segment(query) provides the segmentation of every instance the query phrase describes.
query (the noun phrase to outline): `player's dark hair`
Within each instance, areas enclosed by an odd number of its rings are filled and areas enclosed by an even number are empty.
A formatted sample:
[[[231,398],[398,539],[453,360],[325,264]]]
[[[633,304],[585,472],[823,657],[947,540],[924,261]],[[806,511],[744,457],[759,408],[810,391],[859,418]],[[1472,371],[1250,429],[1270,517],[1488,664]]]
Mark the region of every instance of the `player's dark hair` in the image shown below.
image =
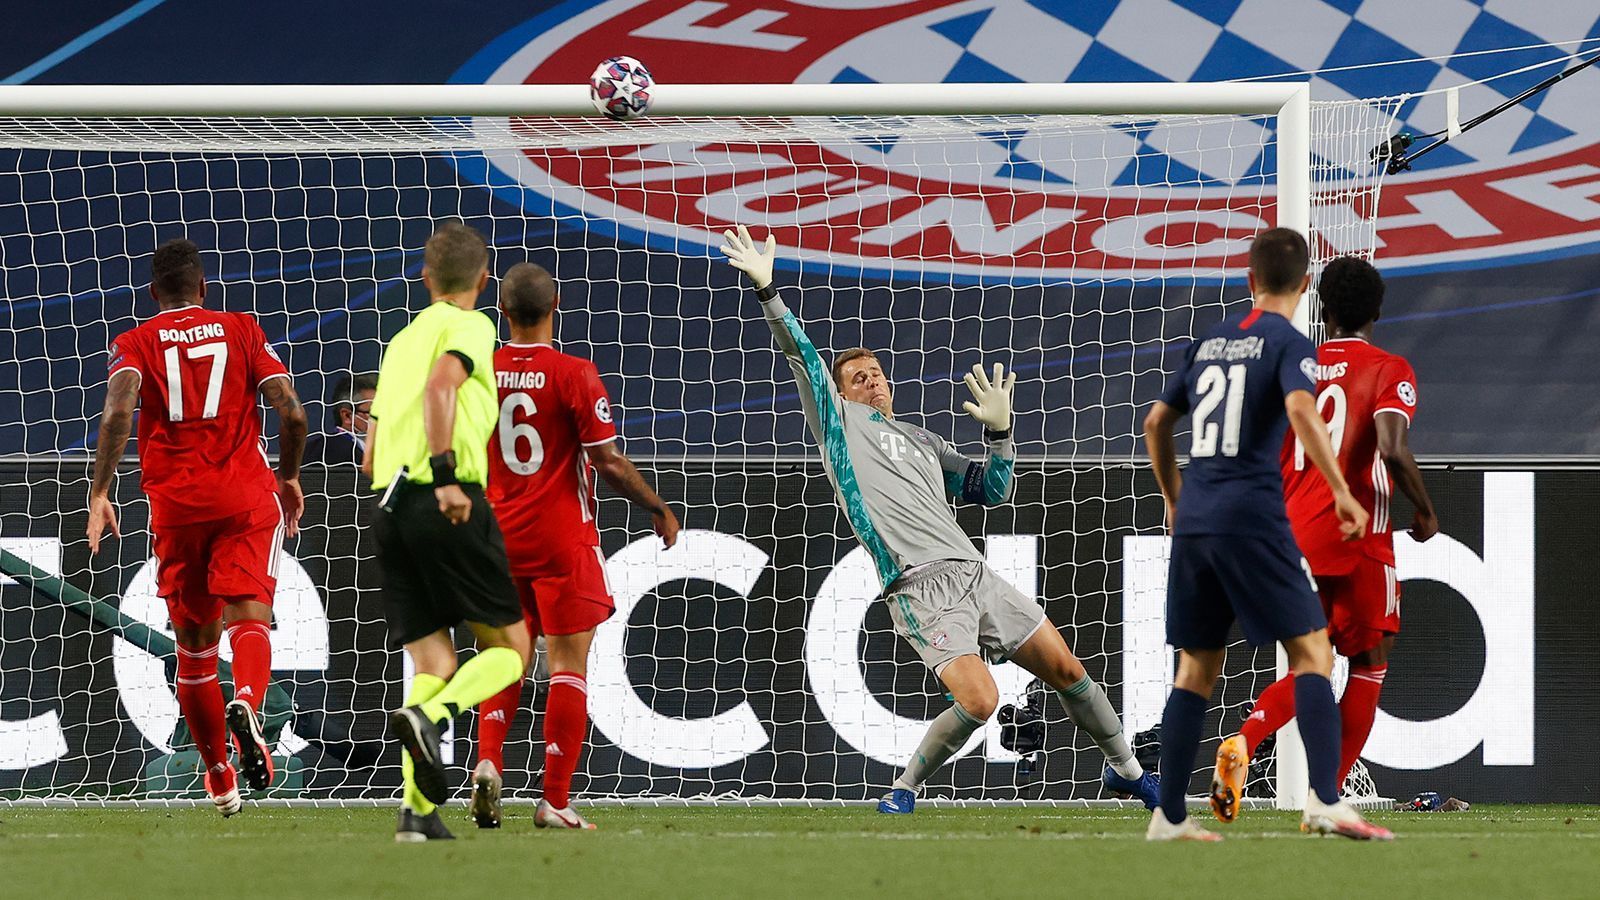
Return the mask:
[[[1385,285],[1382,277],[1372,264],[1360,257],[1342,256],[1331,261],[1323,271],[1318,283],[1318,296],[1322,304],[1323,321],[1348,332],[1357,331],[1378,318],[1385,293]]]
[[[155,250],[151,263],[151,287],[158,301],[198,300],[204,281],[204,272],[198,247],[191,241],[183,238],[174,238],[163,243]]]
[[[523,327],[528,327],[539,323],[551,314],[557,303],[557,286],[551,274],[541,266],[528,262],[523,262],[512,266],[502,278],[499,291],[501,308],[513,324]]]
[[[433,289],[437,294],[450,294],[475,288],[477,277],[488,265],[487,243],[481,233],[458,220],[451,219],[441,224],[428,240],[425,246],[424,263],[427,268]]]
[[[878,362],[881,368],[883,363],[872,350],[864,347],[855,347],[840,352],[834,357],[831,369],[835,384],[840,386],[841,373],[845,364],[858,359],[869,358]]]
[[[335,384],[330,403],[331,424],[337,427],[341,424],[339,414],[342,409],[354,409],[355,399],[359,394],[377,391],[377,376],[368,372],[353,376],[347,375],[341,377]]]
[[[1286,228],[1272,228],[1258,234],[1252,242],[1249,253],[1249,264],[1257,290],[1270,294],[1283,294],[1296,290],[1309,269],[1309,250],[1305,238],[1296,231]]]

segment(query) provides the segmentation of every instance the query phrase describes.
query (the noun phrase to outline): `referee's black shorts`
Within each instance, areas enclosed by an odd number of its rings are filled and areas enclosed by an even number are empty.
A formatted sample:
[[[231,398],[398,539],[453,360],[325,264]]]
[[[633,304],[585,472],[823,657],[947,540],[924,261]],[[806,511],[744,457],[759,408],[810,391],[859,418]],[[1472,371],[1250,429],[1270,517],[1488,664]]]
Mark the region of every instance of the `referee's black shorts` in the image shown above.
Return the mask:
[[[373,521],[382,575],[383,599],[391,644],[397,648],[441,629],[467,622],[502,627],[521,621],[524,615],[509,570],[504,540],[481,486],[466,484],[460,486],[473,503],[467,522],[453,525],[439,510],[432,485],[406,483],[397,488],[391,511],[377,507]]]

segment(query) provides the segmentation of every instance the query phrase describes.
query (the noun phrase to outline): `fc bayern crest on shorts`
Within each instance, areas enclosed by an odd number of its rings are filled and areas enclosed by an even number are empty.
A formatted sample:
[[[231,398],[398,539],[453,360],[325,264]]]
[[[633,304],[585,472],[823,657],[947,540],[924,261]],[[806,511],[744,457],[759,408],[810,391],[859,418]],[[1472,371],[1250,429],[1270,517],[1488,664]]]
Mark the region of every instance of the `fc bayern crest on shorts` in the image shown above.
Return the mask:
[[[1594,33],[1600,11],[1588,4],[1436,2],[1421,16],[1404,4],[1352,3],[1345,0],[1234,0],[1202,4],[1165,0],[720,0],[714,4],[674,0],[574,0],[503,34],[455,73],[455,82],[582,84],[600,61],[622,53],[645,61],[660,84],[779,82],[1200,82],[1310,71],[1314,100],[1344,100],[1413,94],[1381,137],[1398,132],[1426,133],[1444,129],[1447,98],[1437,91],[1543,61],[1552,65],[1460,91],[1462,118],[1485,111],[1560,69],[1564,51],[1547,47],[1507,57],[1474,51],[1533,46]],[[1047,137],[1007,128],[974,139],[983,151],[957,166],[894,140],[830,141],[822,152],[797,153],[784,143],[528,152],[494,152],[461,170],[536,215],[581,215],[590,229],[682,253],[713,252],[722,229],[737,221],[770,225],[782,246],[779,257],[899,278],[1102,279],[1241,270],[1248,238],[1270,217],[1271,121],[1241,120],[1234,127],[1263,132],[1211,155],[1164,140],[1160,127],[1123,129],[1096,167],[1073,163]],[[1590,252],[1600,243],[1600,206],[1587,179],[1600,164],[1600,70],[1590,70],[1461,136],[1384,185],[1376,224],[1386,274],[1502,264]],[[959,199],[992,195],[1002,198],[985,209],[987,234],[1007,236],[974,250],[942,232],[921,240],[865,240],[863,221],[882,221],[887,207],[913,227],[954,230]],[[1107,228],[1150,232],[1141,248],[1158,245],[1175,212],[1195,238],[1185,252],[1122,258],[1095,234]],[[798,183],[828,184],[829,200],[778,216],[761,204],[764,195],[793,194]],[[1360,220],[1367,210],[1320,209],[1315,221]],[[915,184],[905,183],[906,161],[915,165]],[[1151,190],[1177,180],[1182,190]]]

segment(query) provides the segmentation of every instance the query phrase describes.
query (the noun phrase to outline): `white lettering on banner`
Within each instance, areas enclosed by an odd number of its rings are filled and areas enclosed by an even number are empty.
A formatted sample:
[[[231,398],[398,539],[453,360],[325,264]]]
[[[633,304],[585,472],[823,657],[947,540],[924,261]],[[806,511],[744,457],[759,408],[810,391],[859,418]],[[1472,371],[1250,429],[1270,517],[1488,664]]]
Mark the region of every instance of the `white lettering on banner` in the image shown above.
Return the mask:
[[[706,580],[747,596],[769,560],[763,551],[741,538],[707,530],[685,529],[674,547],[664,550],[654,534],[631,542],[607,561],[606,569],[617,606],[615,614],[597,629],[590,660],[589,709],[593,725],[624,752],[646,762],[669,768],[704,769],[739,761],[767,746],[770,737],[747,702],[707,718],[683,719],[661,715],[641,700],[627,676],[626,635],[630,616],[637,603],[662,583],[685,579]]]
[[[1600,168],[1584,164],[1489,182],[1489,186],[1523,201],[1575,221],[1586,222],[1600,219],[1600,204],[1591,199],[1600,195]],[[1590,179],[1578,184],[1559,186],[1560,182],[1571,182],[1579,179]]]
[[[609,180],[616,185],[636,185],[685,180],[704,181],[716,176],[779,169],[792,169],[795,163],[781,155],[697,147],[691,144],[670,143],[653,145],[619,158],[618,163],[634,160],[671,164],[633,169],[611,168],[608,173]]]
[[[858,244],[891,247],[908,239],[919,237],[938,225],[949,229],[954,246],[962,253],[980,253],[990,257],[1015,254],[1040,241],[1049,233],[1085,215],[1083,209],[1046,206],[1003,227],[994,221],[987,202],[981,199],[939,197],[885,225],[863,232],[856,240]],[[880,194],[881,202],[891,199]],[[901,194],[909,192],[890,189]]]
[[[1469,602],[1482,626],[1485,646],[1482,679],[1471,697],[1459,710],[1424,723],[1399,719],[1379,710],[1364,756],[1383,766],[1414,770],[1434,769],[1460,760],[1481,745],[1484,766],[1531,766],[1535,763],[1534,666],[1535,581],[1534,474],[1530,472],[1487,472],[1483,481],[1483,558],[1444,533],[1423,544],[1416,543],[1405,533],[1395,534],[1398,573],[1403,580],[1424,579],[1447,584]]]
[[[1430,225],[1453,239],[1488,237],[1501,234],[1502,230],[1481,214],[1454,190],[1439,190],[1402,195],[1394,202],[1409,204],[1415,212],[1393,214],[1379,217],[1375,223],[1370,223],[1346,202],[1317,205],[1313,218],[1318,224],[1318,234],[1339,252],[1359,252],[1371,242],[1371,246],[1381,248],[1388,246],[1381,236],[1384,232]]]
[[[1421,226],[1434,226],[1452,238],[1460,239],[1484,237],[1502,234],[1501,230],[1479,213],[1453,190],[1408,194],[1403,199],[1416,211],[1408,214],[1396,214],[1380,217],[1376,224],[1377,232]],[[1376,247],[1383,247],[1387,244],[1380,237],[1375,242]]]
[[[881,206],[899,198],[913,196],[911,191],[880,183],[873,183],[841,176],[824,170],[810,170],[791,174],[769,177],[759,182],[731,185],[724,189],[707,194],[696,201],[696,208],[710,218],[731,222],[746,221],[755,215],[767,229],[824,222],[844,216],[855,216],[864,210]],[[774,199],[785,201],[791,197],[804,202],[791,208],[770,208]],[[872,244],[871,236],[886,230],[879,229],[863,235],[859,240]],[[901,233],[900,238],[910,237],[911,231]],[[933,223],[923,223],[918,233]],[[912,212],[908,217],[917,217],[921,212]],[[892,230],[898,222],[885,227]]]
[[[830,9],[848,9],[857,10],[885,8],[905,5],[908,0],[790,0],[798,5],[815,8]]]
[[[728,4],[703,0],[695,0],[661,18],[634,30],[630,36],[788,52],[806,41],[803,37],[766,32],[761,29],[786,17],[786,12],[758,8],[721,25],[707,26],[698,23],[728,8]]]
[[[1445,533],[1419,545],[1402,532],[1395,535],[1398,576],[1403,580],[1433,580],[1450,587],[1470,603],[1484,629],[1485,655],[1482,679],[1470,699],[1453,713],[1424,723],[1399,719],[1380,710],[1363,756],[1381,766],[1423,771],[1454,763],[1482,745],[1484,765],[1534,765],[1534,475],[1528,472],[1484,473],[1484,558]],[[1171,675],[1171,648],[1165,645],[1164,620],[1169,537],[1140,536],[1124,538],[1123,635],[1124,694],[1122,715],[1128,733],[1149,728],[1161,719]]]
[[[1107,255],[1124,259],[1156,261],[1171,259],[1191,260],[1228,257],[1246,252],[1255,234],[1270,225],[1254,214],[1228,209],[1164,210],[1147,214],[1135,214],[1112,219],[1094,232],[1091,241],[1094,247]],[[1226,233],[1201,243],[1185,241],[1168,244],[1151,242],[1150,235],[1186,225],[1209,226]]]
[[[893,766],[904,766],[928,729],[928,720],[903,717],[882,705],[867,686],[859,659],[859,639],[866,614],[880,593],[877,577],[865,549],[858,546],[841,559],[823,582],[808,618],[805,651],[807,674],[820,709],[841,739],[869,758]],[[1037,594],[1037,537],[1032,535],[997,535],[986,538],[986,558],[999,575],[1030,598]],[[1020,703],[1032,676],[1012,663],[990,667],[998,687],[1000,703]],[[955,756],[963,756],[982,741],[985,745],[985,757],[992,761],[1014,761],[1019,757],[999,745],[999,723],[992,719]]]
[[[1173,654],[1165,639],[1165,613],[1170,537],[1163,535],[1125,536],[1123,540],[1122,655],[1123,689],[1121,710],[1125,733],[1130,735],[1153,727],[1162,720],[1167,695],[1173,676]]]
[[[1447,534],[1420,545],[1396,534],[1399,576],[1404,580],[1432,580],[1450,587],[1470,604],[1484,628],[1483,678],[1460,709],[1429,722],[1401,720],[1380,711],[1364,757],[1392,769],[1431,770],[1460,760],[1481,746],[1484,765],[1534,764],[1534,475],[1526,472],[1493,472],[1483,475],[1483,558]],[[747,596],[771,561],[761,549],[739,537],[706,530],[688,530],[675,548],[663,551],[654,535],[631,542],[606,562],[619,612],[598,630],[591,666],[591,711],[597,728],[622,751],[645,762],[668,768],[705,769],[737,762],[767,747],[772,739],[747,701],[708,718],[682,719],[659,714],[640,699],[627,675],[625,648],[629,617],[638,603],[660,584],[685,579],[707,580]],[[867,553],[857,546],[838,562],[823,582],[807,619],[804,657],[811,689],[822,712],[842,741],[874,760],[897,767],[910,758],[928,722],[901,716],[884,706],[865,684],[858,647],[864,620],[880,590]],[[1123,539],[1122,655],[1122,717],[1129,734],[1148,729],[1160,720],[1172,674],[1172,654],[1164,639],[1168,537],[1134,536]],[[275,606],[274,669],[325,670],[329,661],[328,622],[319,594],[298,562],[284,552]],[[112,662],[123,709],[152,747],[167,753],[179,710],[161,661],[124,641],[117,641]],[[69,752],[57,714],[51,710],[27,720],[0,722],[0,769],[17,770],[51,763]],[[986,559],[999,575],[1027,596],[1037,596],[1040,538],[1026,534],[987,536]],[[166,608],[155,592],[153,565],[138,570],[121,601],[122,612],[166,632]],[[1019,703],[1032,676],[1012,664],[993,667],[1002,703]],[[59,541],[2,542],[12,552],[25,551],[39,567],[59,570]],[[999,763],[1017,758],[999,744],[999,726],[992,720],[961,752],[983,743],[985,759]],[[224,637],[224,658],[232,658]]]
[[[62,568],[61,558],[62,542],[59,538],[39,538],[15,537],[13,538],[0,538],[0,547],[50,575],[60,577]],[[0,586],[18,585],[15,580],[0,573]]]
[[[328,622],[320,595],[298,560],[285,551],[279,549],[278,582],[274,598],[273,667],[275,671],[290,669],[320,671],[327,669],[329,659]],[[173,752],[170,742],[180,711],[162,661],[123,639],[114,643],[113,667],[123,709],[149,743],[162,752]],[[171,637],[166,605],[156,592],[154,560],[142,564],[125,591],[119,608],[125,614]],[[231,647],[224,631],[221,656],[231,661]]]
[[[48,709],[36,715],[16,720],[0,719],[0,770],[17,771],[53,762],[66,756],[69,751],[56,709]],[[0,547],[48,574],[59,577],[61,573],[61,541],[56,538],[0,538]],[[16,585],[14,580],[0,575],[0,585]]]

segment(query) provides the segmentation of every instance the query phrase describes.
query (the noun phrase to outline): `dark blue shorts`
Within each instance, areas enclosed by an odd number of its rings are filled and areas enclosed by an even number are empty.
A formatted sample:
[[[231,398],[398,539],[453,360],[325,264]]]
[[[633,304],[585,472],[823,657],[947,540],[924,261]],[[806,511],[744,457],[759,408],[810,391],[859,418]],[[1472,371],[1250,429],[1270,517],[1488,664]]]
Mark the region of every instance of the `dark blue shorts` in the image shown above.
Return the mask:
[[[1176,648],[1200,650],[1225,648],[1231,624],[1237,619],[1248,643],[1262,645],[1303,635],[1326,627],[1327,623],[1308,564],[1289,535],[1278,538],[1231,535],[1174,536],[1168,572],[1167,641]]]

